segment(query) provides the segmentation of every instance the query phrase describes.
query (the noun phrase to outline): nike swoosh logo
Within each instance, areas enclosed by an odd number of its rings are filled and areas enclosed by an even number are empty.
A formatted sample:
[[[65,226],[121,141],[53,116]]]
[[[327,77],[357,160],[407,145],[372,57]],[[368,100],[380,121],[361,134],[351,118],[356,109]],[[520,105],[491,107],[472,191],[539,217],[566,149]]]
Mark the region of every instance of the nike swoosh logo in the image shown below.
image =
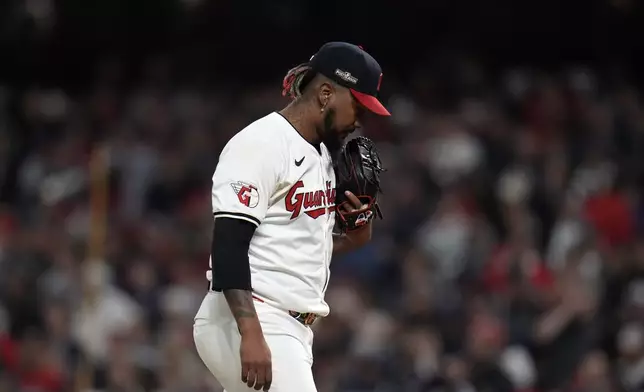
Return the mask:
[[[305,157],[303,157],[299,160],[295,160],[295,165],[299,167],[302,163],[304,161]]]

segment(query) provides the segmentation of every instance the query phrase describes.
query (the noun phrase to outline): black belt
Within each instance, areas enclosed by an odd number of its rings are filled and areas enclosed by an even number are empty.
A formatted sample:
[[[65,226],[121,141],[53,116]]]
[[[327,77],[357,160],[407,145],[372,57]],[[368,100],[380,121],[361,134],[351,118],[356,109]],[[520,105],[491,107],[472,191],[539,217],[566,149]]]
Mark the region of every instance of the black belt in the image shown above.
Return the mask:
[[[320,317],[320,316],[314,313],[305,313],[293,311],[288,311],[289,315],[302,324],[306,326],[310,326],[314,324]],[[208,291],[214,291],[221,292],[212,288],[212,282],[208,281]],[[264,303],[264,300],[252,294],[253,299],[258,301]]]
[[[319,317],[316,313],[305,313],[293,311],[288,311],[289,315],[302,324],[306,326],[312,326]],[[263,303],[266,301],[252,294],[253,299]]]
[[[296,319],[297,321],[306,326],[310,326],[314,324],[320,317],[320,316],[314,313],[304,313],[292,311],[288,311],[289,315]]]

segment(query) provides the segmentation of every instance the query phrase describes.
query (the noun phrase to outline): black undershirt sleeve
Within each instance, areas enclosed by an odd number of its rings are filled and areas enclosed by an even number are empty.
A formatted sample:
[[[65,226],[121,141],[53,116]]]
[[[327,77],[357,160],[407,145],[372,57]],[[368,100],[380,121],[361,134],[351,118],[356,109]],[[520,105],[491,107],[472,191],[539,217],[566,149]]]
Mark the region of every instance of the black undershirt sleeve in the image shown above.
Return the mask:
[[[252,290],[248,254],[250,242],[257,227],[250,222],[240,219],[222,217],[215,220],[211,247],[213,290],[218,291],[233,289],[244,290]]]

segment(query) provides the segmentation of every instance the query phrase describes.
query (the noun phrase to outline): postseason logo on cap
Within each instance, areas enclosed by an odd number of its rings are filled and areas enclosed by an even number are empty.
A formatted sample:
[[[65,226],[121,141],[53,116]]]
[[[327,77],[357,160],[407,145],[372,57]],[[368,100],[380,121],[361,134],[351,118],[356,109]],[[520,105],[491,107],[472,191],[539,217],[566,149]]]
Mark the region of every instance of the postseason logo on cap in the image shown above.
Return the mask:
[[[337,76],[346,82],[354,84],[357,84],[358,80],[358,78],[354,77],[351,73],[338,69],[335,70],[335,75]]]

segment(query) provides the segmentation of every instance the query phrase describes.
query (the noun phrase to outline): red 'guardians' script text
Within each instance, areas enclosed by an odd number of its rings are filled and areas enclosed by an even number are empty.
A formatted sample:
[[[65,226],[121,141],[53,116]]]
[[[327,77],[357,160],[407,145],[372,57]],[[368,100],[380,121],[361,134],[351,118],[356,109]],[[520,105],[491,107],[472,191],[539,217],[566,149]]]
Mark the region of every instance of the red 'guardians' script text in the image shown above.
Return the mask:
[[[286,196],[285,200],[286,210],[291,212],[291,219],[297,218],[302,212],[315,219],[325,214],[327,210],[331,211],[335,204],[336,190],[331,187],[331,181],[326,181],[326,190],[318,190],[306,192],[298,192],[299,189],[304,187],[304,183],[300,180],[292,186]]]

